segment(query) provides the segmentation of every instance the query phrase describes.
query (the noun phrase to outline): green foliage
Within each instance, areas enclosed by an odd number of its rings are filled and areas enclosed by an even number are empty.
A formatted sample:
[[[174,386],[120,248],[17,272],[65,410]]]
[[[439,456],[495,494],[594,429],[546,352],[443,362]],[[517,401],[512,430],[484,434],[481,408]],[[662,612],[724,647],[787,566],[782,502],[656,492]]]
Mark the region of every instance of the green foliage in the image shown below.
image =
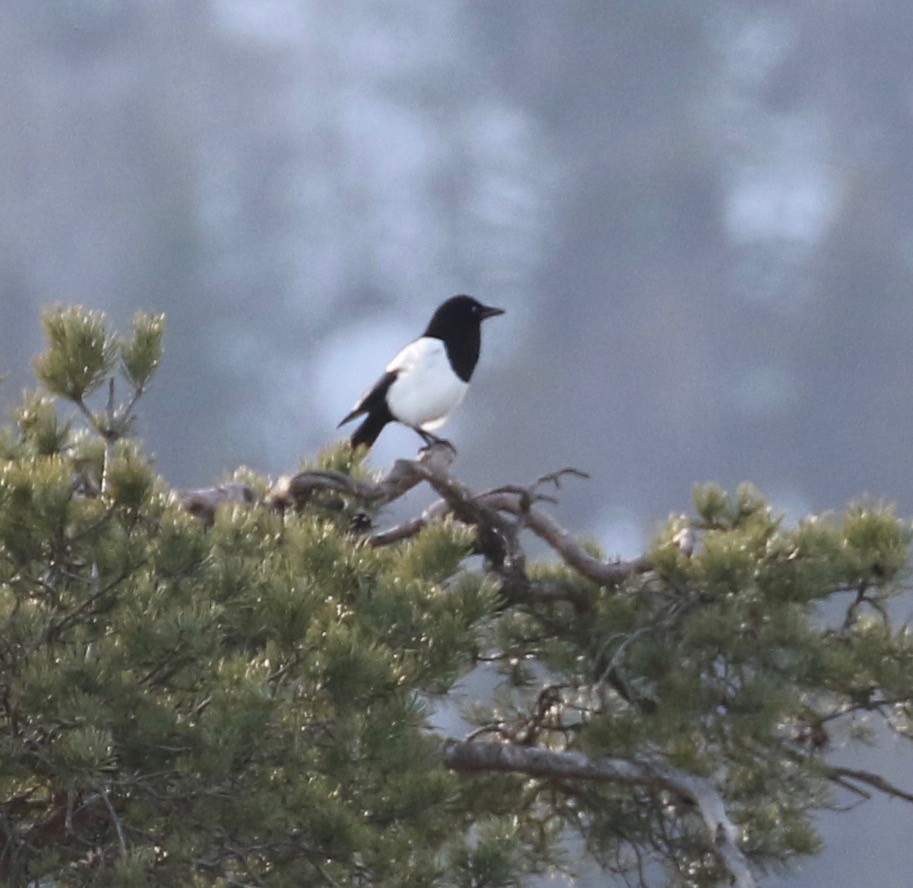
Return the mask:
[[[521,884],[518,873],[522,872],[521,860],[524,853],[523,843],[519,834],[517,817],[490,818],[477,825],[471,844],[462,844],[454,856],[456,870],[449,883],[455,888],[520,888]]]
[[[151,315],[139,310],[133,320],[133,337],[131,341],[121,341],[119,346],[121,359],[125,373],[136,390],[143,390],[155,372],[161,358],[164,333],[164,315]]]
[[[60,452],[68,441],[71,429],[69,423],[60,424],[54,399],[37,393],[26,393],[22,405],[14,414],[18,422],[21,442],[39,455],[49,455]]]
[[[718,784],[750,859],[762,870],[819,851],[812,815],[833,800],[825,750],[831,726],[845,720],[855,736],[871,740],[870,716],[913,738],[913,635],[890,620],[889,600],[905,587],[911,527],[883,504],[865,503],[788,527],[749,485],[731,494],[709,485],[695,489],[696,517],[672,516],[649,548],[652,571],[599,587],[560,562],[528,565],[529,582],[578,594],[566,600],[502,599],[497,580],[472,560],[477,532],[450,518],[396,544],[373,549],[352,520],[367,506],[348,493],[318,493],[302,511],[279,513],[260,503],[224,505],[209,526],[187,514],[127,433],[132,407],[148,386],[161,354],[163,318],[138,314],[130,341],[109,333],[101,314],[56,308],[44,318],[50,346],[35,366],[49,394],[28,394],[0,441],[0,828],[6,835],[0,882],[25,887],[47,877],[63,888],[93,885],[432,886],[450,888],[515,888],[529,872],[563,865],[562,842],[577,832],[587,852],[613,873],[636,872],[641,859],[662,862],[673,884],[700,886],[726,883],[696,811],[655,788],[498,774],[463,777],[443,768],[439,736],[430,727],[432,706],[484,658],[501,669],[503,681],[493,698],[475,701],[471,715],[485,733],[520,745],[617,757],[655,756]],[[361,455],[342,445],[319,454],[313,467],[365,479]],[[118,359],[132,399],[92,412],[84,403],[116,371]],[[262,497],[271,483],[247,469],[233,475]],[[54,393],[76,404],[76,418],[60,419]],[[687,528],[698,535],[693,555],[678,543]]]
[[[49,347],[33,361],[36,374],[49,393],[67,398],[78,406],[92,428],[110,444],[129,434],[136,403],[145,391],[161,359],[164,333],[164,316],[137,312],[133,322],[133,338],[128,340],[109,331],[104,314],[77,306],[67,308],[56,306],[45,311],[42,318]],[[19,411],[24,433],[31,426],[36,444],[48,447],[61,441],[67,430],[58,430],[53,425],[53,418],[40,399],[32,399]],[[118,404],[115,400],[115,387],[118,359],[120,372],[133,394],[126,403]],[[108,381],[107,408],[92,412],[87,400]],[[103,465],[100,479],[103,487],[107,481]]]
[[[35,370],[39,379],[51,393],[79,401],[99,387],[115,365],[118,351],[118,341],[109,335],[104,316],[101,312],[88,311],[81,308],[57,306],[43,312],[42,321],[48,340],[48,350],[35,360]]]

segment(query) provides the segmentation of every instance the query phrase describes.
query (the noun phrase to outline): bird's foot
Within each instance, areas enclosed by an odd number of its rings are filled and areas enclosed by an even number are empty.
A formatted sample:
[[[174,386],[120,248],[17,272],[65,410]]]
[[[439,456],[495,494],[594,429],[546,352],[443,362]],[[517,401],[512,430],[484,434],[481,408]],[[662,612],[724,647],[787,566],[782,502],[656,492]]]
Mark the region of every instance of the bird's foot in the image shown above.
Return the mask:
[[[449,440],[445,439],[423,430],[416,430],[422,438],[424,442],[424,446],[420,448],[420,452],[426,452],[433,446],[438,445],[447,446],[454,454],[458,453],[455,447]]]

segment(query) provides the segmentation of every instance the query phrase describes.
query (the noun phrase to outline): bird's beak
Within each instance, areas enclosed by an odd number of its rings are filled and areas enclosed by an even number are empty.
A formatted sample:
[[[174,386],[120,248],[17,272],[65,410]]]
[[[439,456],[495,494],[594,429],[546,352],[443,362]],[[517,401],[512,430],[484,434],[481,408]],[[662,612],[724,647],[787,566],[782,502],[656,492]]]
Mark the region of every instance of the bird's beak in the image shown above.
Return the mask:
[[[482,320],[504,314],[505,310],[500,308],[489,306],[484,306],[481,311],[481,318]]]

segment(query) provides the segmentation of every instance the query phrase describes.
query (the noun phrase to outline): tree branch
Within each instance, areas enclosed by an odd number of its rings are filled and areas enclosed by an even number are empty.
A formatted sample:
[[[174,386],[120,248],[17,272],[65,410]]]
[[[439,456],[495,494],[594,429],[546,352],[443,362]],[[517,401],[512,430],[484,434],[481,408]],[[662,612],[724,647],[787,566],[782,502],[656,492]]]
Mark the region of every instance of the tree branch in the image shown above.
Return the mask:
[[[507,494],[494,493],[489,497],[483,497],[487,505],[495,509],[523,517],[525,526],[550,545],[568,565],[574,568],[585,577],[602,586],[612,586],[617,585],[635,574],[647,572],[651,569],[650,560],[643,556],[629,561],[604,561],[586,552],[573,537],[544,512],[534,508],[524,510],[518,497]]]
[[[658,761],[642,759],[591,758],[578,752],[558,752],[545,749],[508,743],[452,741],[445,744],[444,761],[449,767],[461,773],[488,772],[492,771],[525,774],[532,777],[613,782],[631,786],[643,786],[666,790],[694,805],[701,815],[707,830],[710,848],[738,888],[757,888],[747,859],[738,844],[739,830],[727,814],[723,799],[713,782]]]
[[[546,513],[534,507],[536,502],[548,498],[537,492],[542,483],[558,483],[563,476],[572,474],[585,477],[584,473],[568,468],[541,477],[529,487],[508,485],[478,494],[460,483],[449,473],[456,454],[447,443],[438,443],[423,450],[415,460],[398,459],[386,475],[377,480],[361,480],[336,470],[309,470],[279,480],[264,501],[275,509],[303,508],[316,493],[327,490],[381,507],[400,498],[424,481],[442,497],[419,516],[387,530],[375,533],[367,539],[372,548],[410,539],[430,523],[449,513],[480,530],[480,548],[489,556],[503,578],[507,595],[530,601],[570,600],[579,611],[591,607],[588,596],[567,584],[536,584],[528,580],[522,570],[525,557],[517,539],[521,531],[527,528],[547,543],[570,567],[599,586],[616,586],[632,575],[651,570],[649,559],[643,557],[627,561],[602,560],[590,554]],[[190,490],[176,497],[188,511],[205,521],[212,521],[218,506],[228,503],[254,503],[257,498],[250,485],[234,482],[213,487]]]
[[[217,508],[221,505],[232,503],[254,504],[257,498],[253,488],[246,484],[239,482],[229,482],[224,484],[212,487],[195,489],[174,495],[175,500],[194,516],[207,523],[211,523],[214,519]]]
[[[420,474],[443,498],[430,506],[418,517],[372,536],[369,543],[373,546],[381,546],[406,539],[418,533],[431,522],[450,511],[463,520],[476,524],[488,522],[503,528],[501,513],[512,515],[521,521],[521,526],[510,530],[529,529],[547,543],[570,566],[587,578],[600,585],[617,585],[633,575],[651,570],[649,559],[642,557],[628,561],[605,561],[587,553],[573,537],[544,512],[531,505],[533,493],[509,488],[500,488],[487,492],[476,494],[459,484],[449,475],[449,471],[441,472],[432,465],[422,467]],[[564,468],[562,474],[572,471]]]
[[[413,460],[397,459],[388,473],[377,481],[355,479],[346,473],[326,470],[308,470],[280,480],[267,497],[267,502],[275,508],[302,508],[315,493],[326,490],[346,494],[375,505],[384,505],[402,497],[426,478],[425,472],[447,476],[456,454],[449,445],[443,443],[433,445],[424,450]]]
[[[829,779],[857,793],[861,792],[857,787],[847,786],[847,781],[855,781],[869,786],[887,795],[913,803],[913,794],[894,785],[881,776],[873,772],[845,767],[829,765],[825,767],[825,772]]]

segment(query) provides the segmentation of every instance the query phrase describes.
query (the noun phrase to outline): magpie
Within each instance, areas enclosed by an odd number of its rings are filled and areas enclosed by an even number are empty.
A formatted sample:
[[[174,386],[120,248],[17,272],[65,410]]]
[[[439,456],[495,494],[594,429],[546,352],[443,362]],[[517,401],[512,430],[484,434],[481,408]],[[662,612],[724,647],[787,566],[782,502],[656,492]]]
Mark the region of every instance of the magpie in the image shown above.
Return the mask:
[[[482,320],[505,313],[503,309],[487,306],[469,295],[457,295],[443,302],[436,310],[423,334],[407,345],[390,361],[380,379],[358,402],[339,424],[339,427],[362,415],[366,417],[351,437],[351,446],[372,445],[388,422],[397,421],[415,430],[427,444],[442,440],[430,433],[442,425],[462,401],[479,356]]]

